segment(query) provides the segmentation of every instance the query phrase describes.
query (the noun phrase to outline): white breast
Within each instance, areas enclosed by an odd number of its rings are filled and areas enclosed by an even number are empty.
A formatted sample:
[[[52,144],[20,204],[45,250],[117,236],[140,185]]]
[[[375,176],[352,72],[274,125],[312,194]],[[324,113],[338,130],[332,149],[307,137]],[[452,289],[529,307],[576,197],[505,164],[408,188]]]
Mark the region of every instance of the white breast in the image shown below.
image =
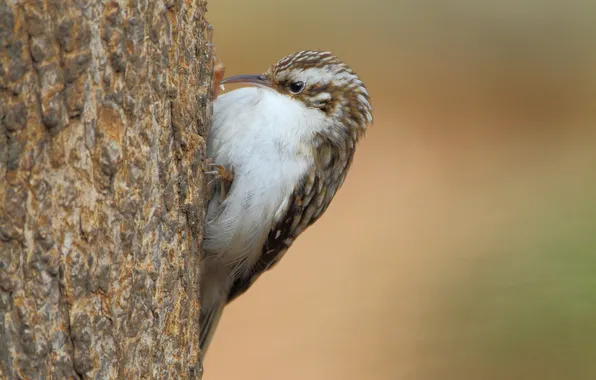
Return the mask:
[[[301,102],[268,89],[249,87],[239,89],[220,96],[215,100],[212,129],[207,143],[209,156],[217,163],[232,169],[234,173],[234,181],[225,201],[221,204],[214,198],[209,206],[205,231],[204,248],[206,252],[214,253],[230,265],[239,264],[237,271],[248,270],[258,258],[267,235],[275,222],[286,208],[288,200],[296,185],[312,164],[312,154],[308,148],[314,132],[324,123],[319,111],[305,107]]]

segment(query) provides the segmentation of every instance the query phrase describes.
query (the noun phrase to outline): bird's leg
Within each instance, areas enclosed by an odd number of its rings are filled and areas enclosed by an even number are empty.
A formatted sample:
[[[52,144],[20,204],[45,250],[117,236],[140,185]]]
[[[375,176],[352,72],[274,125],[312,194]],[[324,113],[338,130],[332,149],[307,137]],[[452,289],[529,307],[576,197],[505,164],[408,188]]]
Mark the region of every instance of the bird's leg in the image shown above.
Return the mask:
[[[225,67],[221,61],[215,57],[215,60],[213,74],[213,84],[214,91],[213,96],[214,100],[219,94],[219,92],[224,90],[223,84],[219,83],[223,80],[225,71]]]
[[[207,45],[209,48],[213,48],[214,47],[213,40],[213,32],[214,28],[213,27],[210,23],[205,20],[204,19],[205,25],[206,30],[207,28],[207,41],[208,39]]]
[[[213,60],[214,64],[213,69],[213,99],[217,98],[219,92],[224,90],[224,86],[219,83],[223,80],[225,71],[225,66],[222,61],[218,59],[213,41],[213,33],[214,29],[213,26],[204,20],[204,25],[207,32],[207,46],[211,51],[213,55]]]
[[[214,177],[208,182],[207,186],[210,187],[216,183],[221,185],[221,194],[222,200],[226,198],[228,192],[234,179],[234,173],[222,165],[216,164],[209,158],[206,163],[209,168],[214,170],[205,171],[205,174]]]

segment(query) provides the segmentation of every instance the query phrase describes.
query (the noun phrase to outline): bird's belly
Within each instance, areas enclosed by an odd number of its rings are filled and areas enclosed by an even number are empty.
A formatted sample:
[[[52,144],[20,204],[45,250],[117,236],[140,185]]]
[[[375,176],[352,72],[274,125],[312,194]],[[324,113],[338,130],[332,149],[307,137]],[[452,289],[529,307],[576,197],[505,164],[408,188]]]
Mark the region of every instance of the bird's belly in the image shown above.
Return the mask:
[[[216,195],[212,201],[218,203],[209,205],[209,212],[206,223],[204,246],[206,252],[220,256],[227,266],[233,267],[236,275],[249,270],[259,257],[265,240],[274,223],[286,209],[291,195],[306,170],[306,165],[298,160],[275,154],[268,154],[262,145],[260,150],[254,149],[245,149],[240,156],[237,149],[236,156],[222,155],[233,160],[224,160],[223,164],[231,168],[234,173],[234,180],[225,200],[220,201]]]
[[[211,133],[208,140],[208,153],[217,164],[223,165],[234,173],[234,179],[225,200],[219,201],[216,196],[210,205],[206,223],[204,247],[206,253],[219,256],[230,266],[240,271],[249,270],[260,256],[263,244],[277,216],[284,212],[291,195],[314,160],[308,148],[306,135],[308,128],[303,125],[305,118],[295,112],[302,109],[287,97],[273,91],[244,88],[219,96],[214,107],[214,118]]]

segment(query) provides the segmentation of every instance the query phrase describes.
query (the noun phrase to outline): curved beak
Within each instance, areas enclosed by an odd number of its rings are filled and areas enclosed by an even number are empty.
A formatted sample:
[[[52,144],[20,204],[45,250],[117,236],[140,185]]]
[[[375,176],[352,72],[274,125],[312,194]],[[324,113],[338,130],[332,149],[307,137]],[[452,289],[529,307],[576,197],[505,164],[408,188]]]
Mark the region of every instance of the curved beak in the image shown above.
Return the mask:
[[[234,83],[241,84],[252,85],[260,87],[272,88],[271,84],[265,75],[261,74],[257,75],[258,74],[243,74],[245,75],[240,75],[229,77],[225,79],[220,82],[222,84],[229,84]]]

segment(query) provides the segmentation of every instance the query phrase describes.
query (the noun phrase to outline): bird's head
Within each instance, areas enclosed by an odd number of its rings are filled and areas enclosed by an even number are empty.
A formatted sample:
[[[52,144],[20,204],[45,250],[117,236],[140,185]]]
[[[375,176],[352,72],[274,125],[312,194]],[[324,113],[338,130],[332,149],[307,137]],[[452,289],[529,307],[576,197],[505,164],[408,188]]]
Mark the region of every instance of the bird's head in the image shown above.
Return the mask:
[[[363,83],[352,69],[329,52],[315,51],[308,50],[295,53],[282,58],[263,74],[234,76],[223,80],[221,84],[234,83],[241,83],[266,87],[291,98],[301,102],[307,107],[316,109],[328,118],[331,124],[336,128],[340,128],[356,142],[363,135],[367,127],[372,121],[372,111],[368,92]]]

